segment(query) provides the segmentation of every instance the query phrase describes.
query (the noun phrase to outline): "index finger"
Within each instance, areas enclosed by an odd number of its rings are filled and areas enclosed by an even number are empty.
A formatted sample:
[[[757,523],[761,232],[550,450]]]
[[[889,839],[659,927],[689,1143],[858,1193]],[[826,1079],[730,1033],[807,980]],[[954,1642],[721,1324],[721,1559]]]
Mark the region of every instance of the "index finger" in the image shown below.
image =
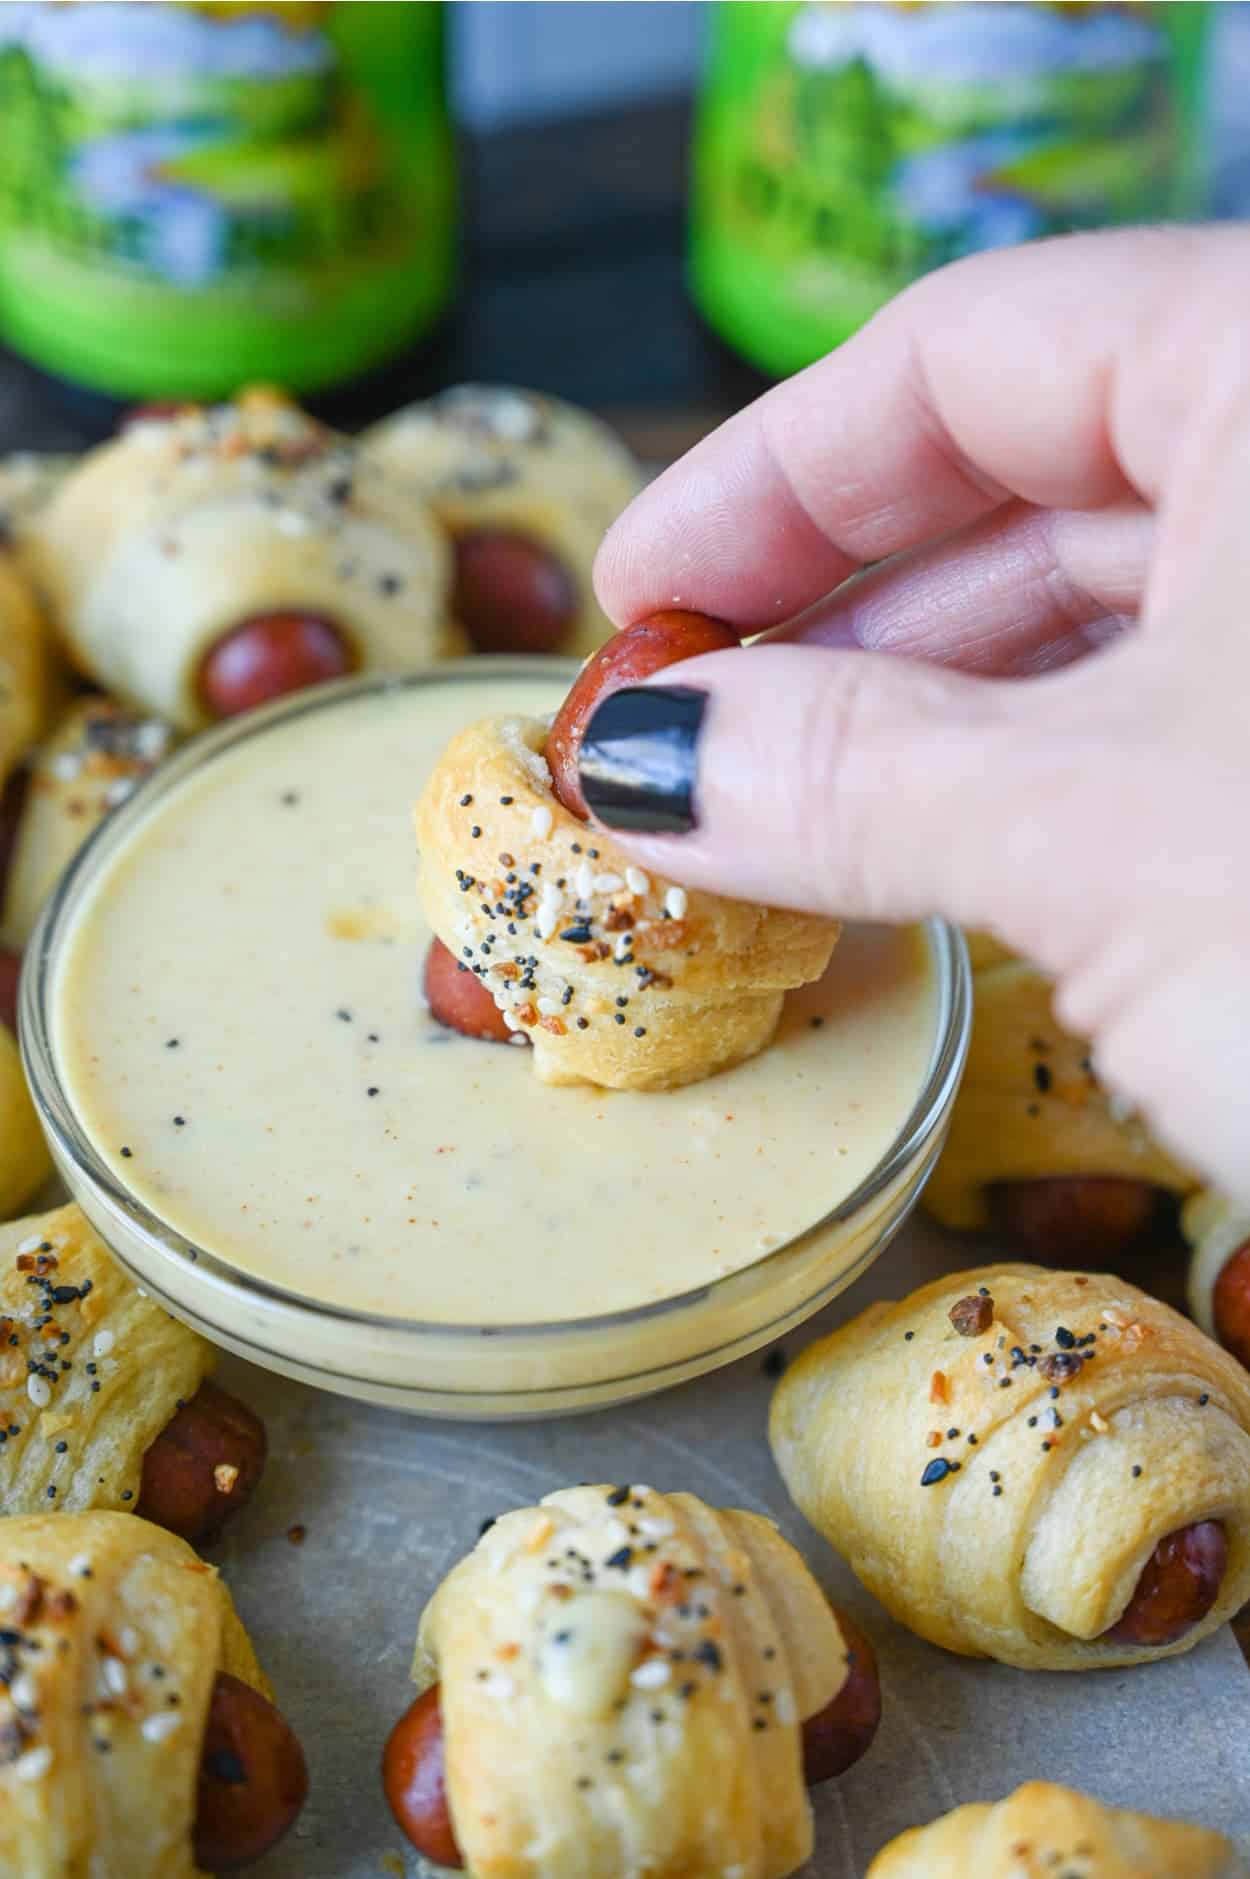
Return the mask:
[[[747,628],[787,619],[829,592],[856,568],[965,525],[1012,496],[1046,507],[1089,509],[1135,497],[1158,502],[1182,426],[1197,407],[1209,364],[1209,339],[1234,320],[1250,254],[1246,230],[1150,230],[1068,238],[978,256],[923,278],[830,356],[769,392],[712,434],[644,491],[609,532],[596,563],[595,585],[603,606],[619,625],[672,605],[708,612]]]

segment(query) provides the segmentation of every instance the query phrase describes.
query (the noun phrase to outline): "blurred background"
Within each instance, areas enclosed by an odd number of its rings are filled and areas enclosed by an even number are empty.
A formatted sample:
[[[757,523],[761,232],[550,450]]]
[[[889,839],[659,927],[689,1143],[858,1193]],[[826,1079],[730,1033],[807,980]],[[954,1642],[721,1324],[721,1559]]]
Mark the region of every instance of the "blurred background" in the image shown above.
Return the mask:
[[[609,415],[647,456],[668,456],[771,380],[839,341],[906,279],[964,250],[1102,222],[1250,213],[1250,5],[669,4],[651,0],[481,0],[439,5],[5,4],[0,4],[0,379],[0,447],[69,445],[108,429],[124,402],[225,392],[249,377],[278,378],[346,425],[456,380],[506,380],[557,393]]]

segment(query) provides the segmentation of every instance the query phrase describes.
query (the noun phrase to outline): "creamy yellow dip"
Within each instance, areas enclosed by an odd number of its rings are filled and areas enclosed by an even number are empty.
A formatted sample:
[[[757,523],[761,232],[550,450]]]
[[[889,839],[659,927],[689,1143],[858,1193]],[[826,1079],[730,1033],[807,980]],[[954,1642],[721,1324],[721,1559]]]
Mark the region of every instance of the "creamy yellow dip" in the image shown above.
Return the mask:
[[[918,1096],[935,1047],[938,995],[926,941],[914,931],[847,930],[824,982],[791,998],[775,1045],[752,1063],[673,1093],[633,1094],[540,1085],[523,1049],[462,1039],[429,1019],[419,989],[428,936],[417,905],[411,804],[449,736],[467,720],[493,712],[546,713],[559,702],[550,675],[351,693],[243,739],[156,801],[94,882],[65,938],[52,988],[53,1046],[70,1101],[104,1162],[165,1223],[234,1266],[320,1303],[443,1323],[508,1324],[579,1318],[670,1297],[743,1267],[826,1214],[872,1170],[901,1129]]]

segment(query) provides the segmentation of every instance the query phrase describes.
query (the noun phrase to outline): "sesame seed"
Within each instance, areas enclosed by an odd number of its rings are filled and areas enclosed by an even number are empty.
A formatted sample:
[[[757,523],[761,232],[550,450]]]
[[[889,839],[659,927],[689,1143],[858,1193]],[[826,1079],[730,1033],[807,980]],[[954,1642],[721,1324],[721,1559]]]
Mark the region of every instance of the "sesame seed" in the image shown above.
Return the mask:
[[[647,1690],[658,1689],[668,1683],[671,1677],[671,1667],[667,1661],[659,1657],[651,1657],[639,1665],[631,1672],[630,1681],[635,1688]]]
[[[466,807],[472,804],[473,798],[471,793],[466,793],[459,799],[460,807]]]
[[[550,834],[553,824],[553,812],[547,804],[539,804],[532,812],[530,822],[531,834],[537,839],[544,839]]]
[[[182,1719],[179,1714],[164,1711],[146,1717],[140,1726],[141,1733],[147,1742],[158,1743],[166,1739],[181,1727]]]
[[[682,919],[687,911],[688,901],[686,890],[678,886],[670,886],[666,892],[664,900],[664,911],[672,919]]]
[[[27,1394],[32,1403],[39,1408],[45,1407],[50,1403],[52,1394],[50,1385],[44,1377],[32,1373],[27,1380]]]

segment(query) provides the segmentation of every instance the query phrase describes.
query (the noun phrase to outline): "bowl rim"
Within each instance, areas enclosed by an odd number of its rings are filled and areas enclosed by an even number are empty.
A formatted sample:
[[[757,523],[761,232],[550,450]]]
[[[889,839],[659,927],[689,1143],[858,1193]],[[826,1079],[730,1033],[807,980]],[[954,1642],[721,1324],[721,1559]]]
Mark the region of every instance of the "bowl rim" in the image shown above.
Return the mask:
[[[194,735],[156,768],[90,833],[61,876],[43,908],[24,954],[18,997],[20,1049],[36,1109],[55,1156],[130,1221],[161,1254],[188,1260],[199,1277],[264,1305],[306,1314],[325,1323],[445,1340],[569,1337],[616,1330],[678,1313],[740,1288],[746,1279],[766,1290],[768,1271],[858,1217],[933,1146],[934,1135],[945,1127],[966,1061],[971,1032],[972,980],[966,943],[960,929],[936,915],[916,923],[928,942],[938,994],[937,1022],[930,1060],[915,1100],[885,1154],[849,1194],[804,1228],[742,1267],[662,1299],[586,1316],[492,1324],[414,1318],[328,1303],[249,1272],[186,1236],[122,1183],[94,1147],[75,1111],[57,1063],[52,1026],[54,982],[67,928],[79,902],[125,844],[133,827],[186,780],[272,728],[340,705],[447,683],[459,685],[546,678],[567,684],[580,668],[576,660],[552,656],[477,656],[438,663],[400,676],[375,674],[330,681],[290,695]],[[930,1154],[922,1177],[926,1180],[936,1155]]]

